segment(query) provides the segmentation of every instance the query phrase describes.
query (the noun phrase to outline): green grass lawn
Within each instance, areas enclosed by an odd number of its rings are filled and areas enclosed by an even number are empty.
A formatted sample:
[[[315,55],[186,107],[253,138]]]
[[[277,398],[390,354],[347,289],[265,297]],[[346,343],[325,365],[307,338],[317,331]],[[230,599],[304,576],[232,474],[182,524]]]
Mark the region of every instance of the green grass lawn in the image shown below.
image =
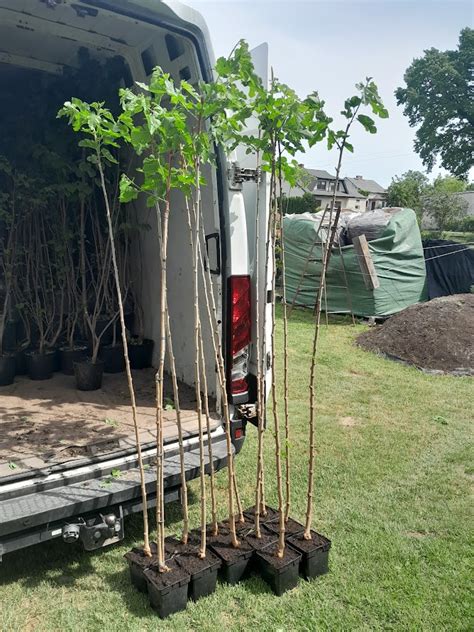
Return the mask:
[[[278,599],[257,576],[233,588],[220,584],[214,594],[165,621],[159,620],[148,606],[146,598],[131,588],[123,555],[130,547],[140,543],[140,517],[127,519],[127,538],[122,546],[88,554],[75,547],[58,543],[42,545],[5,557],[0,569],[0,627],[1,631],[196,630],[202,631],[279,630],[420,630],[439,631],[472,630],[474,625],[469,573],[469,550],[472,516],[469,496],[474,476],[471,436],[473,383],[471,378],[429,376],[355,348],[354,337],[366,327],[362,325],[353,326],[342,320],[322,329],[318,371],[317,471],[314,526],[332,540],[329,574],[312,582],[301,581],[299,587]],[[291,401],[290,406],[293,439],[291,452],[293,515],[301,520],[304,516],[306,479],[308,374],[313,326],[309,312],[294,311],[290,326]],[[249,426],[246,443],[236,462],[244,504],[252,504],[255,468],[256,432]],[[268,501],[275,505],[274,463],[271,431],[266,433]],[[174,534],[179,528],[179,506],[168,507],[167,531]],[[193,525],[198,523],[198,483],[191,484]],[[220,507],[225,508],[226,471],[218,474]]]
[[[466,232],[444,231],[445,232],[437,231],[422,231],[422,239],[440,239],[449,240],[470,245],[474,244],[474,232]]]

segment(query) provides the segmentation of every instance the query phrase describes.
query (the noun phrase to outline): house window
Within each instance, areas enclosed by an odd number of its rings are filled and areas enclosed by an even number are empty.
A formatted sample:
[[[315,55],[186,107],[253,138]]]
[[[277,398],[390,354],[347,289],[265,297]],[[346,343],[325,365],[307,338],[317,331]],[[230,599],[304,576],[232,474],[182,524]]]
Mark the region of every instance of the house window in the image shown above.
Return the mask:
[[[322,203],[322,200],[317,198],[314,200],[315,204],[315,208],[320,208]]]
[[[329,189],[330,191],[334,191],[335,189],[335,182],[333,181],[329,183]]]
[[[317,190],[326,190],[326,181],[322,180],[318,180],[316,186]]]

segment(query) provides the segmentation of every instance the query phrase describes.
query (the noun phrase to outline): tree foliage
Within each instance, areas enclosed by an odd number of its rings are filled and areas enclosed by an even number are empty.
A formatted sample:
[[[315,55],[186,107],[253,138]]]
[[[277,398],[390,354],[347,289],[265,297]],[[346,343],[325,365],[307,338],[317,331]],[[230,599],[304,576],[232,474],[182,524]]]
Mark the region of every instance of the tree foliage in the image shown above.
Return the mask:
[[[387,200],[388,206],[399,207],[404,207],[413,209],[419,215],[422,209],[422,196],[428,185],[428,178],[422,172],[410,170],[399,176],[395,176],[392,181],[387,190]]]
[[[308,212],[313,213],[319,211],[316,203],[316,199],[314,195],[310,193],[305,193],[301,196],[290,197],[283,200],[283,210],[284,214],[300,214]]]
[[[457,50],[440,51],[434,48],[425,51],[424,56],[414,60],[405,73],[404,77],[406,88],[399,87],[395,92],[398,104],[402,105],[412,127],[418,126],[414,145],[428,171],[432,169],[437,158],[445,169],[457,177],[465,178],[473,165],[472,150],[474,143],[474,98],[472,86],[472,67],[474,56],[474,29],[466,28],[461,31]]]
[[[438,230],[442,231],[447,230],[460,223],[466,213],[467,203],[463,198],[456,194],[437,189],[433,186],[430,186],[422,197],[423,215],[432,219]]]

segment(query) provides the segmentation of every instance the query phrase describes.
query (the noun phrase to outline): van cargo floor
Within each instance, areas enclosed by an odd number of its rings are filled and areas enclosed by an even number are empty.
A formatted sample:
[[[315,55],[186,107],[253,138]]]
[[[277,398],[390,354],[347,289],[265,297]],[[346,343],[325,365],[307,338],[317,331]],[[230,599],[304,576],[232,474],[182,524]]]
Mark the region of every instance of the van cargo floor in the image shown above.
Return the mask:
[[[134,447],[135,439],[128,387],[125,374],[104,374],[103,389],[90,392],[80,392],[75,387],[74,378],[56,373],[51,380],[34,382],[27,378],[16,378],[13,385],[0,388],[0,478],[29,470],[41,469],[52,465],[94,457]],[[155,372],[152,368],[133,372],[134,385],[136,394],[141,444],[154,443],[156,429]],[[191,436],[199,433],[194,389],[180,382],[179,389],[184,436]],[[166,443],[177,439],[176,412],[173,405],[171,379],[166,375],[165,388],[164,435]],[[214,413],[210,423],[213,430],[217,425],[217,419]]]

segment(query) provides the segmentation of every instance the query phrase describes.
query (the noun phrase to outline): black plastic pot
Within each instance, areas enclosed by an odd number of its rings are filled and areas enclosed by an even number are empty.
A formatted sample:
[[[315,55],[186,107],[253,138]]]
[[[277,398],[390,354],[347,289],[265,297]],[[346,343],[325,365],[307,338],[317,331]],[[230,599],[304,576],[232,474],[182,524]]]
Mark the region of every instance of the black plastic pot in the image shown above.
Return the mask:
[[[8,353],[15,351],[17,344],[17,321],[13,320],[9,320],[5,322],[5,327],[3,337],[3,350]]]
[[[199,550],[199,541],[195,537],[191,536],[186,545],[174,538],[166,538],[166,554],[176,556],[177,563],[190,575],[190,580],[188,590],[188,598],[195,601],[211,594],[215,591],[218,573],[222,563],[220,559],[207,547],[206,556],[203,560],[198,556]]]
[[[94,364],[92,363],[91,359],[88,358],[74,363],[74,372],[76,380],[76,389],[83,391],[91,391],[100,389],[102,385],[103,374],[104,370],[104,363],[99,360]]]
[[[18,376],[27,375],[28,371],[27,366],[26,354],[25,350],[20,350],[15,353],[15,374]]]
[[[60,353],[61,371],[66,375],[74,375],[74,363],[79,362],[86,357],[88,350],[87,345],[77,345],[71,349],[72,348],[67,347],[60,348]]]
[[[300,574],[307,579],[311,579],[324,574],[328,572],[329,568],[329,553],[331,546],[331,541],[324,536],[314,531],[311,531],[312,540],[305,540],[302,534],[294,536],[288,540],[290,546],[300,553],[302,556],[300,567]]]
[[[56,351],[54,350],[48,350],[47,352],[41,353],[34,351],[29,351],[25,353],[26,357],[28,376],[33,380],[46,380],[51,378],[54,371],[54,358]]]
[[[149,566],[144,570],[148,591],[151,606],[157,613],[159,617],[163,619],[172,614],[186,609],[188,597],[188,586],[190,581],[190,577],[184,569],[180,567],[176,560],[168,560],[166,564],[169,570],[160,574],[155,566]]]
[[[143,550],[144,549],[134,548],[124,555],[129,567],[131,583],[139,592],[147,593],[147,582],[144,573],[145,569],[152,563],[153,559],[144,555]],[[151,542],[150,547],[153,555],[156,555],[156,544]]]
[[[220,571],[220,576],[223,581],[230,584],[235,584],[242,580],[250,572],[251,568],[250,564],[253,554],[253,548],[244,540],[240,540],[240,544],[239,548],[233,548],[230,534],[225,532],[209,538],[209,547],[215,555],[221,559],[222,563]]]
[[[132,339],[128,345],[128,350],[131,368],[134,369],[144,369],[152,366],[152,357],[154,345],[154,341],[150,339],[144,339],[140,342]]]
[[[301,554],[289,546],[286,546],[283,558],[278,558],[276,554],[277,550],[277,544],[273,544],[268,547],[255,553],[255,564],[262,577],[270,586],[275,594],[279,596],[297,586],[299,579],[299,569],[301,558]]]
[[[11,384],[14,382],[16,365],[15,364],[15,355],[2,355],[0,358],[0,386],[6,386]]]
[[[60,349],[58,348],[51,348],[49,351],[53,354],[52,361],[53,372],[57,372],[61,371],[61,358]]]
[[[102,347],[100,354],[101,359],[104,364],[104,372],[115,374],[125,372],[125,363],[123,347],[120,343],[115,345],[109,345]]]

